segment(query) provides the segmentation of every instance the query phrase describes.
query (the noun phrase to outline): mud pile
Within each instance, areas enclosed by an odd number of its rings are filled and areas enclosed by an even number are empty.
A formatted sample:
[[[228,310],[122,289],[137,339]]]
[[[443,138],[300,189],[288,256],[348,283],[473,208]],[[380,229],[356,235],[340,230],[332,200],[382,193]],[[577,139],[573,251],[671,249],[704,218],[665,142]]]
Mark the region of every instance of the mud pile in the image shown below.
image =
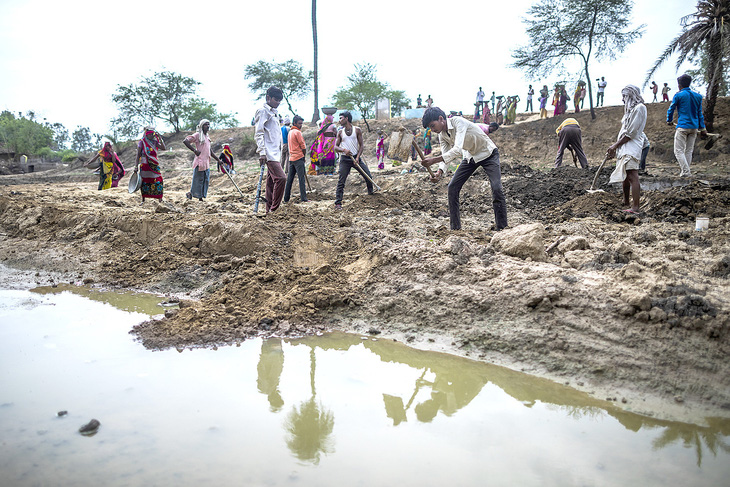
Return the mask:
[[[149,348],[231,345],[252,336],[292,336],[336,329],[379,334],[418,346],[458,353],[566,382],[604,398],[625,397],[627,409],[678,418],[691,414],[726,415],[730,407],[730,372],[728,336],[730,325],[730,191],[725,162],[704,160],[693,169],[701,177],[689,183],[667,175],[676,168],[651,159],[639,217],[623,213],[620,192],[606,185],[611,168],[605,168],[597,186],[605,192],[587,194],[594,172],[568,166],[546,171],[554,152],[526,152],[519,157],[502,156],[510,228],[495,233],[489,180],[479,171],[461,190],[463,231],[449,231],[445,179],[433,185],[423,171],[400,173],[408,164],[373,172],[382,191],[369,197],[362,179],[353,172],[347,184],[343,211],[332,208],[337,176],[311,176],[310,204],[299,204],[297,196],[272,215],[254,215],[251,210],[258,171],[254,160],[236,160],[242,198],[224,175],[213,174],[207,202],[190,201],[183,197],[190,184],[189,154],[175,138],[163,161],[165,200],[140,206],[139,199],[122,188],[97,193],[94,177],[75,169],[0,178],[0,260],[11,267],[59,272],[64,281],[155,291],[180,301],[180,309],[137,326],[133,332]],[[510,151],[511,131],[535,131],[543,147],[556,143],[555,135],[537,121],[500,129],[494,140]],[[694,219],[699,212],[711,217],[708,232],[694,232]],[[240,136],[242,128],[212,133],[216,144]],[[81,183],[61,182],[64,175]]]

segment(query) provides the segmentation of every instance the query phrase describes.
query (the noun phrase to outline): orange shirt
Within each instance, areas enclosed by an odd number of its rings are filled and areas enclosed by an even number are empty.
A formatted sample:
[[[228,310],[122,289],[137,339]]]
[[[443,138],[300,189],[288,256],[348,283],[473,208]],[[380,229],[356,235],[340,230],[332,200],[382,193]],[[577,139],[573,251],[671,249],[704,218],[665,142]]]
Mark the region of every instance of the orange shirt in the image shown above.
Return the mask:
[[[292,126],[288,136],[288,144],[290,155],[290,160],[293,161],[299,160],[304,158],[306,151],[306,147],[303,136],[301,132],[296,126]]]

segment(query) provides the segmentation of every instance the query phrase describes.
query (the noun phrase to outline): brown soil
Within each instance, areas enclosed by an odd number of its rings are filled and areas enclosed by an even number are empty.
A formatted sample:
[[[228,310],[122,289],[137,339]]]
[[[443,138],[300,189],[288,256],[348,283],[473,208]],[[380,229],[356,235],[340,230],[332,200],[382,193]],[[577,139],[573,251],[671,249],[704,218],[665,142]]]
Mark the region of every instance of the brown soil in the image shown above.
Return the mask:
[[[213,174],[208,201],[186,201],[192,155],[181,143],[182,134],[166,139],[171,150],[161,156],[165,178],[165,202],[139,204],[139,196],[128,194],[125,187],[97,193],[95,177],[78,162],[52,171],[0,177],[0,260],[10,267],[61,273],[55,279],[158,292],[182,299],[179,308],[132,330],[147,348],[229,345],[253,336],[316,333],[331,329],[381,334],[419,347],[442,350],[512,367],[567,383],[604,399],[625,398],[624,408],[664,417],[699,421],[708,416],[730,417],[730,292],[730,182],[728,172],[730,142],[723,137],[712,150],[695,153],[694,180],[679,180],[671,154],[673,131],[661,121],[667,104],[652,104],[647,132],[652,142],[644,190],[640,217],[623,213],[620,193],[606,185],[611,168],[604,169],[597,186],[606,192],[587,194],[594,173],[571,167],[549,169],[555,154],[558,119],[525,122],[502,128],[492,137],[501,150],[510,229],[492,232],[493,217],[488,179],[479,171],[462,189],[463,231],[449,231],[445,180],[431,185],[424,171],[401,174],[411,164],[374,170],[375,132],[366,133],[366,158],[382,191],[368,197],[362,178],[352,172],[346,188],[344,210],[332,209],[337,176],[311,176],[310,204],[298,204],[298,196],[268,217],[251,213],[258,172],[250,127],[212,132],[215,150],[228,141],[238,154],[236,179],[245,196],[241,198],[226,176]],[[591,122],[588,111],[578,115],[590,164],[595,168],[618,131],[622,107],[607,107]],[[419,120],[369,121],[371,127],[389,133],[398,127],[418,128]],[[721,99],[717,117],[721,134],[730,111],[730,100]],[[710,217],[710,230],[694,232],[695,218],[700,212]],[[133,165],[134,147],[128,147],[120,153],[127,167]],[[316,129],[307,126],[304,137],[310,142]],[[521,250],[510,245],[526,241]]]

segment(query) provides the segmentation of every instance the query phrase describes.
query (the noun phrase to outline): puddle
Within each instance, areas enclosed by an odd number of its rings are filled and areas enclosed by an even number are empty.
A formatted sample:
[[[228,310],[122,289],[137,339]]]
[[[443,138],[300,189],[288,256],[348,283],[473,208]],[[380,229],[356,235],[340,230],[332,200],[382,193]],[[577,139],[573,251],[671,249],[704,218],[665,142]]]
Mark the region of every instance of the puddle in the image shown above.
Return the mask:
[[[339,333],[294,340],[248,340],[239,346],[179,351],[148,352],[128,333],[133,325],[165,310],[157,305],[162,298],[73,289],[0,290],[0,467],[5,485],[100,485],[178,485],[425,486],[464,485],[678,485],[709,486],[726,485],[730,470],[730,421],[709,419],[706,427],[658,420],[636,415],[562,385],[509,370],[443,354],[416,350],[395,342]],[[94,418],[102,424],[94,436],[82,436],[77,430]]]

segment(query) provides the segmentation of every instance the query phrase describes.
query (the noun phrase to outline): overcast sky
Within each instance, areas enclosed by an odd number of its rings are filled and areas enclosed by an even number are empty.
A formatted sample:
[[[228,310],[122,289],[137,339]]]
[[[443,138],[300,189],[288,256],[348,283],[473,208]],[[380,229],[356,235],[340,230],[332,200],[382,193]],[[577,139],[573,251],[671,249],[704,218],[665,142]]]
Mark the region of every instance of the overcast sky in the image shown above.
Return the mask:
[[[199,94],[225,112],[236,112],[241,125],[248,125],[260,101],[248,89],[243,75],[245,66],[260,60],[282,62],[292,58],[313,69],[311,2],[305,0],[253,1],[249,0],[193,2],[182,0],[129,0],[122,2],[82,0],[0,0],[0,66],[0,107],[14,112],[32,110],[52,123],[61,122],[72,132],[79,124],[101,134],[109,133],[109,120],[117,114],[111,96],[118,86],[138,82],[141,76],[167,69],[200,81]],[[355,63],[376,63],[378,78],[413,99],[420,93],[425,99],[429,94],[443,110],[471,110],[479,86],[490,94],[519,94],[524,101],[528,83],[538,86],[554,83],[559,78],[527,80],[521,72],[510,67],[512,49],[528,42],[521,20],[534,0],[513,0],[506,2],[467,0],[406,2],[387,0],[352,1],[318,0],[319,106],[327,105],[336,89],[345,85]],[[648,69],[667,45],[680,31],[679,18],[695,11],[696,2],[689,0],[642,0],[633,7],[634,26],[647,23],[645,34],[614,62],[592,62],[591,78],[607,77],[606,104],[619,104],[621,88],[630,83],[640,86]],[[676,92],[675,58],[664,65],[655,78],[659,85],[666,81]],[[294,102],[294,107],[308,122],[313,115],[313,99]]]

